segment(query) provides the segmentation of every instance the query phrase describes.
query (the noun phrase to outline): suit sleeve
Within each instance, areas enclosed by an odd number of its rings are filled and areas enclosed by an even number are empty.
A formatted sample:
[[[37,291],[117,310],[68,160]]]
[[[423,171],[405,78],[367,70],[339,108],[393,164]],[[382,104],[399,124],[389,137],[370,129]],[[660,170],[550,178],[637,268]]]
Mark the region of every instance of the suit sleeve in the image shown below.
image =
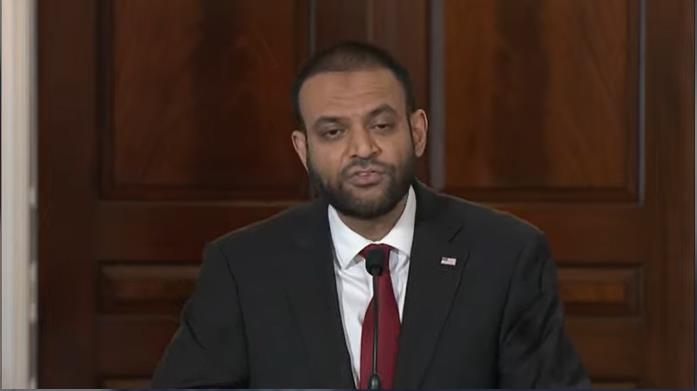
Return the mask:
[[[237,284],[224,255],[215,244],[208,244],[204,251],[203,261],[195,290],[182,312],[180,326],[166,350],[153,376],[152,387],[157,388],[224,388],[245,388],[249,383],[246,341],[243,320],[239,302]]]
[[[542,234],[538,234],[519,254],[509,288],[499,342],[499,379],[501,388],[540,388],[573,387],[590,388],[590,383],[579,357],[564,330],[564,319],[561,305],[557,290],[556,267],[550,255],[546,241]]]

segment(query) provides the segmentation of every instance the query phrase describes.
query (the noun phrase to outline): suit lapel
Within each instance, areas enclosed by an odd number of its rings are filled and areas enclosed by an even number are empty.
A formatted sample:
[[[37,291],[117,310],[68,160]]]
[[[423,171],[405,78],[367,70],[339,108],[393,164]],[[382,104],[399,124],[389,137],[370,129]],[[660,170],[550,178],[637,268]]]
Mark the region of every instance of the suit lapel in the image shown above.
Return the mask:
[[[465,249],[453,247],[452,242],[461,227],[461,222],[454,221],[444,209],[444,201],[418,183],[415,187],[417,198],[417,210],[410,265],[399,345],[399,350],[394,383],[394,388],[401,389],[419,388],[426,370],[431,360],[442,328],[448,315],[467,260],[468,253]],[[456,258],[455,266],[441,263],[443,257]]]
[[[331,240],[326,212],[326,204],[316,200],[309,208],[306,221],[298,221],[298,229],[295,234],[293,246],[287,262],[287,283],[286,288],[292,312],[301,332],[300,336],[305,347],[310,368],[311,388],[353,388],[354,384],[350,360],[344,335],[338,303],[331,245]]]

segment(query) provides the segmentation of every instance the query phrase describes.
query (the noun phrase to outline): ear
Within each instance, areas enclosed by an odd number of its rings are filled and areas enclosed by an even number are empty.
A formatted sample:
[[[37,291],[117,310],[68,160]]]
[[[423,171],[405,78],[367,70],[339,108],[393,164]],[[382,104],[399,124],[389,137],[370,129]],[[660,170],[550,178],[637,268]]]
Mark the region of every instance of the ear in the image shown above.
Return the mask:
[[[307,171],[307,136],[305,132],[298,130],[294,130],[291,135],[293,146],[301,162]]]
[[[410,118],[412,138],[414,145],[414,151],[416,156],[421,157],[425,151],[427,142],[428,124],[427,116],[424,110],[418,109],[411,114]]]

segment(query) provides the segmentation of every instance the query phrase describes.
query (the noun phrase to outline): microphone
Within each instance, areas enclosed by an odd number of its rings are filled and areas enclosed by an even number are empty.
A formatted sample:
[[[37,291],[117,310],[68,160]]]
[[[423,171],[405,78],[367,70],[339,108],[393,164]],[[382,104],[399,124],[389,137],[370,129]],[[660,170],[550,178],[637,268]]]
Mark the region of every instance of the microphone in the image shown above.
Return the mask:
[[[384,266],[385,258],[383,251],[379,249],[373,249],[368,251],[365,257],[365,265],[368,273],[372,275],[373,285],[373,308],[374,322],[372,346],[372,365],[371,374],[368,383],[368,389],[373,390],[378,390],[381,386],[381,381],[377,372],[378,350],[378,316],[379,312],[378,307],[378,277],[382,274]]]

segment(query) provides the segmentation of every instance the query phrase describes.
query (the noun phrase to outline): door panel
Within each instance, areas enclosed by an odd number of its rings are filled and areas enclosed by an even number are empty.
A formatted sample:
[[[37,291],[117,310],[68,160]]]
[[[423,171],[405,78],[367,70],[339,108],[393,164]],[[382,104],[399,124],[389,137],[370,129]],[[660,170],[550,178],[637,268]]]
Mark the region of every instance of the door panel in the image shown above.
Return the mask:
[[[526,0],[513,2],[484,0],[464,1],[445,1],[444,18],[445,41],[444,82],[445,108],[445,190],[483,200],[588,202],[593,201],[637,201],[637,154],[639,131],[637,124],[638,106],[639,2],[630,0],[550,1]]]
[[[437,173],[446,192],[485,202],[529,220],[546,232],[559,267],[560,293],[566,308],[568,329],[579,350],[594,382],[643,386],[686,386],[693,383],[693,323],[694,262],[692,217],[694,212],[693,53],[693,1],[671,2],[619,0],[560,1],[450,0],[443,1],[444,55],[443,93],[445,104],[443,130],[437,135],[445,146],[442,156],[429,156],[434,166],[445,170]],[[671,328],[684,341],[667,344],[658,324]],[[666,208],[683,211],[679,220],[668,219]],[[668,239],[666,232],[674,230],[683,241]],[[654,368],[660,356],[661,369]]]
[[[631,0],[437,0],[287,0],[153,0],[39,1],[39,383],[41,387],[143,387],[177,326],[179,310],[194,286],[203,244],[217,236],[269,216],[310,197],[306,176],[292,149],[289,134],[294,127],[288,89],[299,66],[309,53],[345,39],[374,41],[390,50],[412,73],[417,102],[434,114],[431,142],[444,148],[433,148],[417,167],[420,179],[438,178],[444,191],[509,211],[544,229],[559,267],[560,294],[567,312],[567,327],[597,387],[688,387],[693,385],[694,269],[694,50],[693,1]]]

